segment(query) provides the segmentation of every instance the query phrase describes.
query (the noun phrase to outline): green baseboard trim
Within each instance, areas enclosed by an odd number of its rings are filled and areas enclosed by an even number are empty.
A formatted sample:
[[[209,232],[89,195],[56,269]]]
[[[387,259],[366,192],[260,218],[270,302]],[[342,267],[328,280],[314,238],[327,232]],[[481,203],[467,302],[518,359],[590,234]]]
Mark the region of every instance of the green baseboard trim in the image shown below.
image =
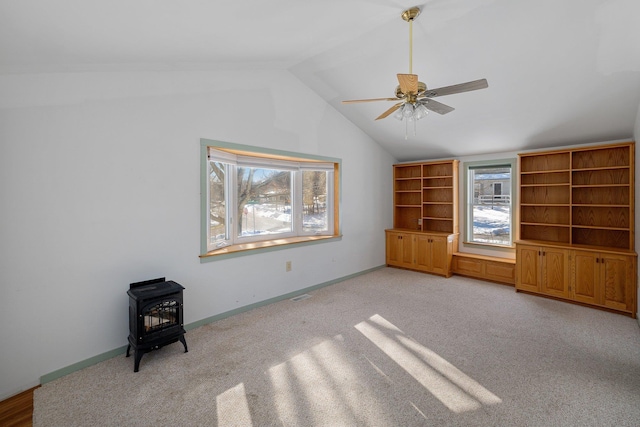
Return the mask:
[[[282,295],[238,308],[185,325],[185,330],[191,330],[222,319],[277,302],[288,299],[328,286],[386,267],[386,264],[353,274],[302,289]]]
[[[127,346],[124,346],[95,356],[60,369],[44,375],[40,377],[40,384],[45,384],[52,381],[72,373],[123,354],[126,352]]]
[[[385,267],[385,264],[342,277],[272,298],[245,306],[216,315],[185,325],[185,330],[190,330],[222,319],[264,306],[287,299],[347,280],[362,275],[372,272]],[[127,345],[123,346],[95,356],[41,376],[40,379],[40,384],[45,384],[77,371],[118,356],[125,354]]]

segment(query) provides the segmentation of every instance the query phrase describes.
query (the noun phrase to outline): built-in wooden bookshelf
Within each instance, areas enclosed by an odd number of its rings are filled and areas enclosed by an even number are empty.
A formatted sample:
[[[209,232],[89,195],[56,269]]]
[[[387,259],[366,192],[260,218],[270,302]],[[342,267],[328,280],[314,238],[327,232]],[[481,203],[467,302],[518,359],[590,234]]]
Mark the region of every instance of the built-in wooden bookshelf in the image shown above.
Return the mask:
[[[520,155],[520,238],[525,240],[532,239],[554,242],[570,243],[571,229],[571,153],[567,151],[540,154]]]
[[[419,164],[409,164],[405,165],[394,165],[394,228],[417,230],[421,228],[420,224],[422,204],[422,166]]]
[[[457,217],[458,171],[458,160],[447,160],[447,161],[405,164],[394,165],[394,228],[399,229],[416,230],[428,232],[459,233]]]
[[[394,228],[387,231],[387,264],[447,276],[451,276],[451,263],[453,251],[457,249],[458,235],[458,160],[446,160],[443,161],[401,164],[394,165]]]
[[[589,245],[596,241],[598,246],[626,249],[634,249],[633,216],[633,207],[634,197],[632,184],[634,152],[632,144],[572,152],[572,243]]]
[[[635,144],[630,142],[571,149],[519,154],[519,221],[520,240],[516,244],[516,289],[599,306],[636,315],[636,280],[637,256],[635,252],[634,211]]]
[[[443,162],[423,163],[422,168],[422,231],[433,231],[449,233],[458,233],[457,209],[458,179],[458,160],[452,160]]]
[[[634,162],[634,143],[628,143],[552,152],[520,154],[520,240],[538,240],[559,243],[606,247],[630,250],[634,249],[633,216],[634,195],[633,190]]]

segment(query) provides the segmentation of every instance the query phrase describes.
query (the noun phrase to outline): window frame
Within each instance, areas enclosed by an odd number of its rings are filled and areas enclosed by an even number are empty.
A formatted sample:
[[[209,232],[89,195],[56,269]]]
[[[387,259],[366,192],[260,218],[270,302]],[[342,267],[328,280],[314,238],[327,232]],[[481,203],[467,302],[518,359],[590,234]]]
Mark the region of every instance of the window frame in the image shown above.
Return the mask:
[[[264,235],[238,235],[237,220],[242,221],[242,218],[238,218],[234,215],[238,206],[238,178],[237,173],[232,173],[230,181],[230,205],[227,209],[227,212],[233,212],[234,214],[226,216],[232,220],[228,225],[230,229],[229,235],[230,245],[239,244],[293,237],[296,235],[295,224],[295,220],[292,215],[291,229],[286,232],[276,233]],[[290,175],[291,181],[289,186],[291,194],[292,204],[292,209],[295,202],[295,192],[296,188],[294,175]],[[267,169],[267,168],[251,164],[249,161],[241,165],[236,165],[236,167],[259,169]],[[271,236],[271,238],[265,238],[265,236]],[[270,169],[273,170],[283,170],[281,169]],[[232,171],[237,172],[237,169]]]
[[[494,250],[509,249],[514,248],[516,238],[515,234],[516,214],[517,204],[516,200],[517,194],[517,159],[512,158],[506,159],[484,160],[464,163],[464,199],[465,227],[463,244],[465,245],[481,247]],[[509,206],[510,210],[509,227],[510,231],[508,244],[492,243],[473,241],[473,201],[475,189],[475,183],[472,179],[471,169],[475,169],[497,167],[510,167],[510,201]],[[501,191],[504,192],[504,184]]]
[[[342,160],[336,158],[298,153],[207,139],[200,139],[201,149],[201,242],[200,255],[201,261],[205,261],[260,252],[287,248],[291,245],[299,245],[314,244],[341,239],[340,216],[341,172]],[[241,163],[243,167],[256,167],[268,169],[271,164],[275,170],[280,165],[289,165],[290,169],[301,172],[292,174],[292,199],[292,232],[258,236],[237,236],[236,221],[237,214],[228,215],[237,207],[237,173],[225,173],[225,190],[228,195],[226,199],[226,239],[215,247],[210,244],[210,222],[209,157],[209,148],[228,154],[228,160],[220,160],[225,164]],[[315,231],[304,232],[302,223],[304,216],[302,208],[302,171],[323,170],[329,172],[326,183],[329,194],[327,198],[326,208],[328,224],[326,233],[319,234]],[[295,212],[293,207],[300,203],[300,212]],[[226,169],[236,170],[230,166]]]

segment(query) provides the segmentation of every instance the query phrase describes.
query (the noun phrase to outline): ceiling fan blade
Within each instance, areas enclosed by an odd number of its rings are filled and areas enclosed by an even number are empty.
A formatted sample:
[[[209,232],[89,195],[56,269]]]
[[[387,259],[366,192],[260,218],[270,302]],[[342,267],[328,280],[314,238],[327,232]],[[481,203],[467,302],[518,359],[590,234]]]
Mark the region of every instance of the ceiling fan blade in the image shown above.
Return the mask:
[[[477,80],[468,82],[439,88],[426,90],[422,96],[429,98],[441,96],[482,89],[488,87],[488,83],[486,79]]]
[[[401,102],[396,104],[387,110],[375,119],[375,120],[379,120],[385,118],[394,112],[404,104],[404,102]]]
[[[418,103],[423,105],[429,110],[437,113],[442,115],[446,114],[455,110],[454,108],[447,105],[441,103],[432,99],[419,99]]]
[[[401,90],[405,94],[411,93],[416,94],[418,91],[418,75],[414,74],[397,74],[397,76]]]
[[[381,101],[396,101],[399,99],[397,98],[373,98],[375,99],[370,99],[350,100],[346,100],[342,101],[343,104],[356,103],[370,102]]]

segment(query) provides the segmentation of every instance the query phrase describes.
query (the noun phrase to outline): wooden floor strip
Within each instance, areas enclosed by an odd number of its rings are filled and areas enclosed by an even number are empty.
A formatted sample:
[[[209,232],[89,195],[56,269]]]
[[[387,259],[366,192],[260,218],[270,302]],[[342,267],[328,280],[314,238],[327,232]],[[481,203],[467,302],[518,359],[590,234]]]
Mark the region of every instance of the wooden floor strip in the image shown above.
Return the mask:
[[[7,427],[19,427],[32,426],[33,406],[33,394],[35,389],[40,386],[37,386],[16,395],[0,402],[0,426]]]

